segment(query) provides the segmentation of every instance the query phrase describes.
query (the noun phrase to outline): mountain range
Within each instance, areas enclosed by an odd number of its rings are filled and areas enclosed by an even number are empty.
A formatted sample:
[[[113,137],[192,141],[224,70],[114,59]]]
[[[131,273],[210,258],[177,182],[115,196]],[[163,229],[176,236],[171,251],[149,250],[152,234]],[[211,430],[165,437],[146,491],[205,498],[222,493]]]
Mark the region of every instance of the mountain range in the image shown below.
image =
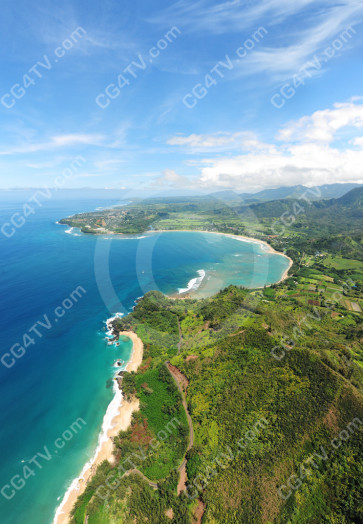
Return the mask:
[[[286,187],[282,187],[271,189],[265,189],[256,193],[237,193],[234,191],[221,191],[212,193],[209,196],[222,199],[223,200],[236,200],[241,199],[246,203],[250,203],[265,202],[275,200],[288,199],[297,199],[301,198],[306,194],[310,200],[335,199],[340,198],[351,190],[358,187],[363,187],[362,184],[352,183],[335,183],[333,184],[327,184],[310,188],[303,185],[298,185]]]

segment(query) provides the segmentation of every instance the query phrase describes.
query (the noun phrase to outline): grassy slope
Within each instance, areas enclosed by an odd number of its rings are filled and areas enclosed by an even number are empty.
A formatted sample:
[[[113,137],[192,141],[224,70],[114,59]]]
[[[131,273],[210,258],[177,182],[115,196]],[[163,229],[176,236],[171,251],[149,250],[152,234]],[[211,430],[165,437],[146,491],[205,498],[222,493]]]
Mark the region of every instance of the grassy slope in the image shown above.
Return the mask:
[[[140,443],[147,452],[147,434],[153,435],[165,424],[164,411],[175,405],[176,392],[164,383],[165,376],[159,374],[165,360],[169,359],[183,371],[189,380],[187,399],[195,428],[195,446],[188,454],[188,475],[192,485],[191,494],[195,493],[194,478],[201,489],[196,494],[207,504],[203,523],[324,522],[351,523],[363,518],[358,505],[359,481],[362,477],[358,459],[363,431],[358,429],[336,452],[330,442],[357,416],[363,421],[363,405],[361,393],[344,377],[343,356],[339,352],[339,344],[356,345],[356,339],[348,341],[345,334],[331,331],[330,319],[311,321],[311,328],[280,362],[272,357],[271,350],[301,317],[302,308],[286,297],[279,302],[280,311],[277,315],[274,301],[231,286],[213,298],[202,301],[171,301],[154,292],[147,294],[130,316],[119,321],[119,328],[132,327],[143,337],[146,344],[144,365],[139,373],[125,384],[128,392],[132,394],[135,384],[143,406],[134,423],[138,427],[117,438],[118,459],[125,456]],[[95,488],[103,482],[111,467],[104,464],[80,501],[81,507],[74,522],[83,522],[85,512],[89,517],[88,524],[118,522],[171,522],[165,514],[167,509],[173,508],[175,522],[190,522],[195,501],[176,496],[176,475],[172,468],[177,466],[185,448],[185,431],[177,441],[169,444],[179,450],[169,454],[162,451],[140,462],[139,467],[151,480],[169,474],[165,482],[160,481],[160,490],[154,491],[139,476],[124,477],[106,504],[94,495]],[[318,462],[318,468],[302,482],[302,486],[285,501],[277,494],[277,488],[293,474],[299,472],[300,464],[314,452],[320,453],[322,445],[330,459]],[[243,450],[237,445],[262,417],[268,423]],[[171,340],[175,343],[176,314],[181,321],[184,339],[181,354],[177,356]],[[335,367],[327,358],[324,342],[330,340],[330,350],[337,353]],[[214,459],[227,456],[221,467]],[[174,401],[169,400],[165,387],[169,387]],[[170,330],[172,334],[169,340],[164,330]],[[187,361],[188,354],[198,357]],[[315,342],[310,348],[310,337]]]

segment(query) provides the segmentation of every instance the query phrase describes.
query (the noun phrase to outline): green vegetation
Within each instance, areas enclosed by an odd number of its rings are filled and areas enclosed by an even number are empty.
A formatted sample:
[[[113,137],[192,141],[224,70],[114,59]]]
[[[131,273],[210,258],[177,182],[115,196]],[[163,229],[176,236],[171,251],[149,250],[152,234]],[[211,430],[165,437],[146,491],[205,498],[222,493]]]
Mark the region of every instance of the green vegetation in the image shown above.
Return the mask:
[[[351,326],[342,328],[329,309],[322,305],[319,317],[313,308],[303,304],[297,305],[295,298],[285,294],[290,284],[287,280],[283,285],[257,291],[249,291],[231,286],[208,300],[171,300],[156,292],[147,293],[129,316],[115,321],[116,329],[132,328],[144,337],[145,349],[144,361],[138,373],[125,377],[129,394],[136,393],[141,401],[141,409],[134,417],[132,427],[115,439],[117,464],[113,467],[106,463],[101,466],[78,503],[73,522],[81,523],[87,514],[89,524],[97,522],[170,522],[168,515],[173,515],[173,522],[191,523],[196,501],[200,499],[205,506],[204,522],[306,523],[315,522],[357,523],[363,517],[358,501],[363,489],[359,482],[363,472],[358,459],[362,451],[363,423],[335,450],[331,443],[356,417],[363,422],[363,400],[360,392],[363,384],[363,369],[356,363],[363,360],[360,339],[363,335],[361,317],[350,312]],[[186,449],[187,426],[179,395],[163,363],[167,358],[188,378],[187,401],[193,422],[195,437],[194,445],[187,455],[189,496],[176,494],[177,470]],[[287,486],[288,480],[315,453],[321,456],[323,448],[328,460],[315,460],[316,466],[286,501],[277,494],[279,486]],[[182,336],[181,351],[178,355],[168,344],[164,328],[174,332],[177,318],[181,321]],[[179,421],[156,450],[151,448],[150,441],[176,417]],[[96,495],[97,487],[102,486],[110,472],[117,489],[111,490],[106,502]],[[138,474],[123,475],[132,465],[123,466],[125,458],[131,456],[133,464],[151,481],[158,482],[157,491]],[[303,271],[304,279],[321,281],[317,270]],[[167,325],[159,323],[162,312],[166,313]],[[293,334],[297,324],[301,330],[299,336]],[[309,322],[304,325],[303,318],[308,315]],[[281,493],[286,494],[291,488],[283,488]]]
[[[187,428],[186,416],[180,401],[180,395],[175,387],[174,381],[166,369],[162,364],[160,367],[148,370],[137,377],[136,384],[136,391],[140,391],[139,397],[141,402],[141,408],[140,412],[143,417],[145,426],[147,423],[149,429],[153,435],[157,435],[167,429],[168,433],[168,437],[153,455],[150,464],[143,462],[139,468],[150,480],[159,480],[168,476],[174,465],[181,461],[185,451],[186,446]],[[175,419],[175,423],[170,425],[170,422]]]
[[[218,231],[233,233],[242,233],[244,229],[234,207],[229,208],[225,203],[214,199],[197,199],[167,202],[169,201],[152,199],[109,210],[81,214],[61,220],[60,223],[78,227],[85,233],[103,234],[108,233],[118,233],[129,234],[142,233],[148,230],[161,229],[170,230],[176,229],[195,230]]]
[[[126,397],[138,396],[141,410],[134,415],[131,428],[116,438],[115,465],[102,464],[74,508],[73,523],[106,523],[192,523],[197,504],[204,510],[203,524],[242,523],[269,524],[354,524],[362,521],[363,469],[360,459],[363,451],[363,321],[363,271],[360,190],[354,190],[337,201],[312,202],[309,214],[299,214],[282,235],[273,235],[274,223],[292,202],[281,201],[256,204],[252,220],[242,220],[245,210],[236,215],[232,203],[228,212],[217,206],[217,212],[209,207],[210,201],[155,202],[147,204],[169,213],[152,224],[159,227],[163,220],[173,227],[178,219],[189,225],[205,219],[205,227],[223,229],[233,223],[240,233],[253,230],[292,257],[294,262],[288,280],[265,289],[248,290],[230,286],[208,299],[171,300],[157,292],[147,293],[127,317],[115,320],[114,327],[118,331],[134,330],[145,344],[144,360],[137,374],[125,374],[123,387]],[[165,365],[166,360],[178,369],[186,379],[186,398],[194,429],[194,445],[187,453],[188,491],[177,494],[178,470],[187,448],[188,427],[179,392]],[[172,217],[171,206],[179,209]],[[208,213],[214,216],[207,226]],[[136,467],[140,473],[129,472]]]

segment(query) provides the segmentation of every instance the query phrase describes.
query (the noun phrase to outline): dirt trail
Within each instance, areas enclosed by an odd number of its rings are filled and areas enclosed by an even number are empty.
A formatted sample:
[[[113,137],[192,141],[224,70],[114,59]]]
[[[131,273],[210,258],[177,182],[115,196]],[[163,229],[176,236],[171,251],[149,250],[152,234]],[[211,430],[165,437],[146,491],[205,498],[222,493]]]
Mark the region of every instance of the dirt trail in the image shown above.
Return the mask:
[[[196,509],[194,513],[194,520],[195,524],[201,524],[203,515],[205,511],[205,504],[200,500],[198,500],[198,504]]]
[[[167,362],[167,366],[170,373],[174,379],[181,394],[183,406],[185,410],[188,422],[189,430],[189,441],[187,451],[191,449],[194,443],[194,433],[192,421],[191,417],[189,413],[185,395],[186,390],[188,385],[188,381],[186,377],[181,373],[179,369]],[[182,491],[186,491],[186,484],[187,478],[186,467],[187,461],[185,457],[178,469],[180,476],[178,486],[178,496]]]
[[[125,476],[127,476],[131,474],[136,474],[140,476],[147,482],[149,486],[156,490],[158,489],[158,487],[157,483],[150,481],[140,470],[136,469],[130,469],[132,470],[128,470],[125,474]]]

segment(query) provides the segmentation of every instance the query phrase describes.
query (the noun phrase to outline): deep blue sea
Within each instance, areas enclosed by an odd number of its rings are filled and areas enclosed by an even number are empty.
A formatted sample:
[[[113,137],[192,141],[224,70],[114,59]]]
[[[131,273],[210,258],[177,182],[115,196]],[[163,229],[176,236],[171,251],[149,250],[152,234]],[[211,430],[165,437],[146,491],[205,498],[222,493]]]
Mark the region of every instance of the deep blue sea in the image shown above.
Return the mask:
[[[105,339],[105,320],[117,312],[127,314],[135,304],[135,300],[151,289],[157,289],[168,294],[200,283],[194,279],[206,272],[200,290],[205,296],[230,283],[254,287],[278,281],[289,264],[286,258],[268,253],[258,244],[242,242],[221,236],[196,233],[171,233],[144,235],[130,238],[82,235],[78,231],[56,224],[59,219],[72,214],[117,204],[111,200],[57,201],[53,199],[43,203],[10,238],[0,233],[0,330],[1,336],[0,363],[0,519],[2,524],[48,524],[69,485],[94,453],[106,409],[113,397],[112,380],[115,370],[112,366],[117,358],[127,361],[131,351],[131,342],[121,343],[119,347],[108,345]],[[18,212],[22,214],[23,197],[10,195],[0,197],[0,227]]]

